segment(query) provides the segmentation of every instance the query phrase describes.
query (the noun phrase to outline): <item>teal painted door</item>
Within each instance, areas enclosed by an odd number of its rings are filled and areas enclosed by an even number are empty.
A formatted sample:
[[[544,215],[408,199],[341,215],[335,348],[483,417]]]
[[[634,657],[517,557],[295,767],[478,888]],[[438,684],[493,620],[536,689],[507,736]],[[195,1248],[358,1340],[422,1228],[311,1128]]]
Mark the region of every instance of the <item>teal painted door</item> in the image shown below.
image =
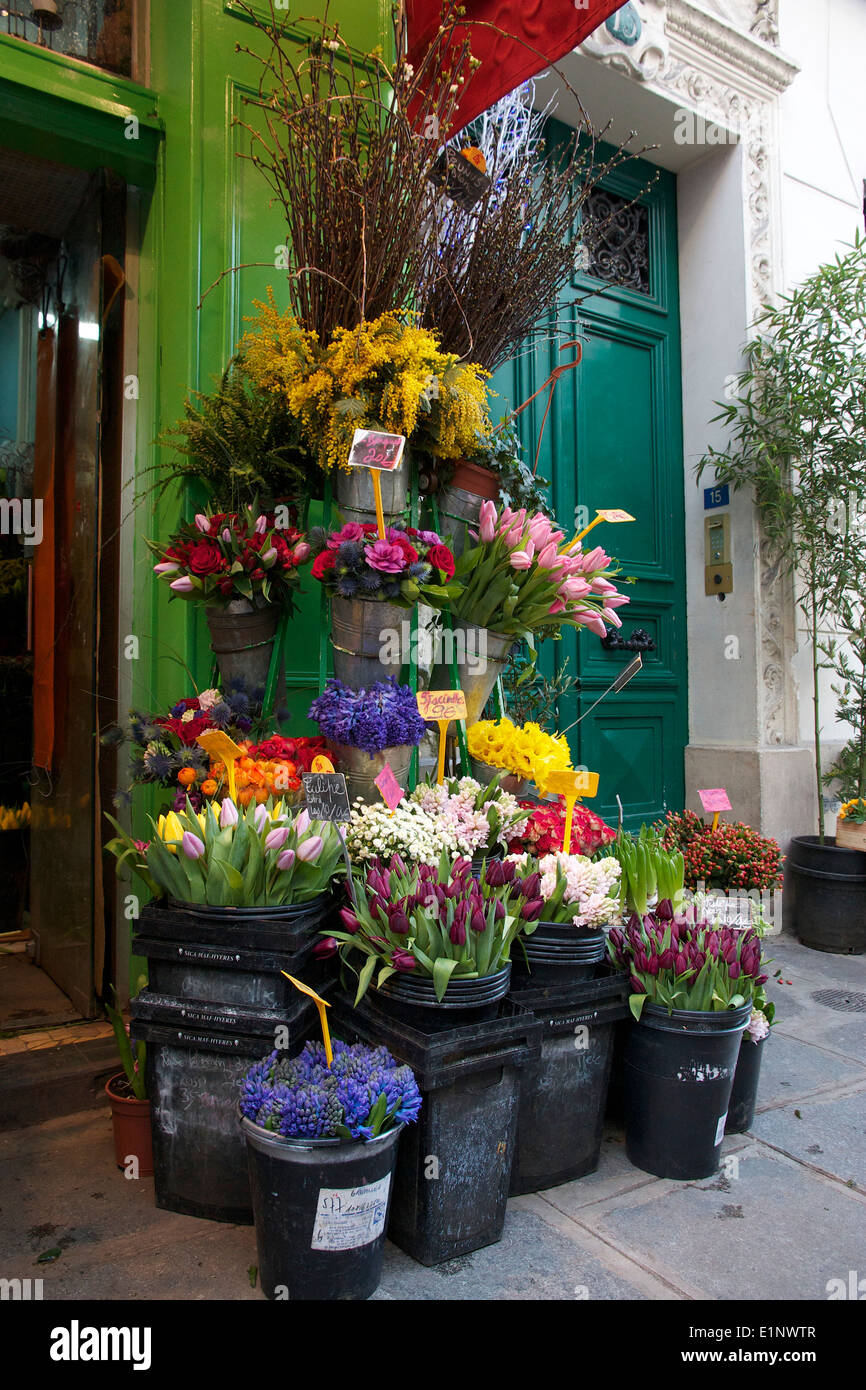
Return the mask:
[[[602,245],[594,247],[590,272],[577,275],[560,299],[558,321],[567,339],[583,339],[581,366],[560,378],[547,424],[537,472],[551,481],[556,514],[564,530],[600,508],[622,508],[637,518],[634,523],[598,525],[586,543],[601,545],[620,562],[631,603],[619,610],[626,641],[637,627],[650,635],[655,649],[643,653],[644,669],[621,693],[609,696],[568,735],[575,762],[600,773],[599,795],[589,804],[615,825],[620,795],[629,828],[683,806],[687,698],[683,471],[675,176],[641,161],[612,177],[601,195],[614,219]],[[568,630],[561,641],[547,643],[541,667],[549,672],[568,660],[568,673],[579,677],[579,690],[561,700],[559,726],[563,730],[586,711],[632,658],[632,651],[608,650],[594,633]],[[558,362],[570,360],[572,353],[547,340],[498,372],[494,385],[512,405],[529,398]],[[525,454],[532,461],[547,398],[545,392],[520,416]],[[613,284],[605,278],[614,273],[627,284]],[[640,194],[639,207],[627,206]]]

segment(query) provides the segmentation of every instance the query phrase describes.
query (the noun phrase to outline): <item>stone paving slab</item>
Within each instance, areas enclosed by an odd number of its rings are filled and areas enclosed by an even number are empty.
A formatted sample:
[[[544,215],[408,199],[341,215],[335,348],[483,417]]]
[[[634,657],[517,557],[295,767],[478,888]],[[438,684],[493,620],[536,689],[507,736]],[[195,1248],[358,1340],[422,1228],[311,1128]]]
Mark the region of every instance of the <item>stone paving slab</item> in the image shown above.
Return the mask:
[[[845,1096],[818,1096],[756,1115],[750,1133],[805,1163],[836,1177],[845,1184],[856,1184],[866,1198],[866,1089],[859,1089]]]
[[[771,1033],[763,1048],[757,1106],[759,1112],[767,1107],[789,1102],[795,1098],[857,1082],[866,1083],[866,1065],[848,1059],[835,1052],[789,1035],[780,1023]]]
[[[739,1151],[737,1177],[721,1176],[696,1183],[661,1182],[613,1198],[576,1216],[655,1274],[685,1288],[695,1299],[798,1300],[827,1299],[826,1283],[866,1266],[866,1199],[755,1143]]]

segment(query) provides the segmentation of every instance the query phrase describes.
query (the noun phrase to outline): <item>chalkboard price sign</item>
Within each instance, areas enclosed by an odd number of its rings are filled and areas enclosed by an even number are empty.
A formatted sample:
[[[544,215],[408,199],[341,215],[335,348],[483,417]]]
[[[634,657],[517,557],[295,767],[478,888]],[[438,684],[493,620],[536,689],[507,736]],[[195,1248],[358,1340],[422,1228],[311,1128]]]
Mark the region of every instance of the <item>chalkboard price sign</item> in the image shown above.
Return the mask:
[[[306,809],[312,819],[343,823],[350,821],[350,809],[348,793],[344,773],[306,773],[302,775],[306,801]]]
[[[357,429],[354,433],[348,464],[351,467],[365,467],[382,471],[395,471],[400,465],[406,440],[404,436],[368,430]]]

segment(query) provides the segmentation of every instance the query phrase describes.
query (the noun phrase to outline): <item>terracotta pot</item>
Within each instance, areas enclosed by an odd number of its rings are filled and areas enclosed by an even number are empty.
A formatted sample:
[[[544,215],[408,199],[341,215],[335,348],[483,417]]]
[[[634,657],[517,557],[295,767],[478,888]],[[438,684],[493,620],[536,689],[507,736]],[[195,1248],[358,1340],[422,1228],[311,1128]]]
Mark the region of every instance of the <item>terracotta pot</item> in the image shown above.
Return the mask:
[[[111,1106],[114,1135],[115,1156],[118,1168],[124,1169],[130,1156],[136,1156],[138,1160],[138,1177],[153,1176],[153,1162],[150,1119],[151,1107],[150,1101],[124,1097],[115,1093],[111,1088],[118,1082],[126,1082],[125,1074],[120,1072],[110,1078],[104,1087]]]
[[[462,460],[455,467],[450,486],[486,499],[498,501],[500,488],[498,476],[493,471],[475,463]]]
[[[836,845],[841,848],[852,849],[866,851],[866,823],[859,824],[842,819],[837,819],[835,838]]]

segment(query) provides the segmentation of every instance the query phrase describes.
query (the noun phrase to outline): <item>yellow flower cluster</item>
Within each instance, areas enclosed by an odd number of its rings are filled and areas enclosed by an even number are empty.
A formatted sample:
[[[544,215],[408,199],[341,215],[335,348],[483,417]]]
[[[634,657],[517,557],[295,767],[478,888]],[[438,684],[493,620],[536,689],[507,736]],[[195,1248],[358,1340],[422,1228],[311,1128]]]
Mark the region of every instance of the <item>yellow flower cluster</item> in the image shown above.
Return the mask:
[[[356,428],[379,428],[411,438],[420,424],[429,434],[431,451],[442,457],[458,458],[476,445],[478,432],[488,432],[486,372],[440,351],[436,336],[390,313],[352,329],[337,328],[326,346],[321,344],[316,333],[305,331],[290,313],[279,311],[269,288],[267,304],[256,300],[257,316],[249,320],[254,328],[242,337],[239,348],[250,376],[261,388],[282,396],[290,413],[298,419],[305,440],[323,469],[345,466]]]
[[[0,831],[7,830],[15,830],[27,828],[31,822],[30,803],[26,802],[20,807],[10,807],[0,806]]]
[[[866,800],[856,797],[843,804],[837,814],[837,819],[842,820],[847,819],[852,812],[856,812],[858,817],[866,813]]]
[[[467,729],[467,744],[470,755],[491,765],[534,780],[540,792],[544,793],[548,774],[553,771],[566,770],[572,767],[570,750],[565,735],[552,736],[543,731],[539,725],[531,722],[519,727],[505,717],[497,721],[486,720],[478,722]]]

